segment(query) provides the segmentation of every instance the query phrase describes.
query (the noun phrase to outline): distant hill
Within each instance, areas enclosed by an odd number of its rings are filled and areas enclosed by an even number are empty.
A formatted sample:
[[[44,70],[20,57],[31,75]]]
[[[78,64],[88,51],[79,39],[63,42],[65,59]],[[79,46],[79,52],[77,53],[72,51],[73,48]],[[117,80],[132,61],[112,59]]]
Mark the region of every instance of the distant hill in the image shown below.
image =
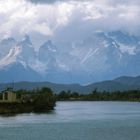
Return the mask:
[[[14,83],[8,83],[0,84],[0,89],[2,90],[6,88],[7,87],[14,87],[14,90],[24,89],[29,90],[35,89],[43,87],[48,87],[52,89],[55,93],[58,93],[63,90],[68,91],[68,90],[75,91],[83,93],[88,91],[87,88],[87,87],[82,86],[78,84],[59,84],[47,82],[15,82],[17,83],[12,84]]]
[[[132,86],[130,85],[135,86],[140,86],[140,76],[134,77],[123,76],[123,77],[116,78],[114,81],[118,82],[125,85],[129,85]]]
[[[68,91],[68,90],[77,92],[85,94],[87,94],[91,92],[95,89],[97,89],[99,91],[122,91],[129,90],[140,89],[140,76],[134,77],[122,76],[124,77],[120,77],[113,80],[105,81],[100,82],[91,84],[84,86],[83,86],[79,84],[59,84],[47,82],[18,82],[13,84],[11,83],[4,83],[0,84],[0,89],[3,90],[7,87],[14,87],[15,90],[24,89],[30,90],[43,87],[48,87],[52,89],[55,93],[58,93],[63,90]]]

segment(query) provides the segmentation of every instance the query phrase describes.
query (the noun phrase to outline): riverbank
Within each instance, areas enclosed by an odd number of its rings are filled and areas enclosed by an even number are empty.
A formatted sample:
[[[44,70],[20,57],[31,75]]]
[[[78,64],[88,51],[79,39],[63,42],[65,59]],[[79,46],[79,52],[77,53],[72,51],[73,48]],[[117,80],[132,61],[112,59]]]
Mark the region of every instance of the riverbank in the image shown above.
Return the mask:
[[[54,109],[56,101],[55,97],[51,90],[48,88],[42,88],[42,89],[33,94],[34,93],[26,92],[22,92],[22,91],[10,93],[10,95],[15,94],[16,96],[16,100],[14,102],[11,100],[1,100],[0,103],[0,114],[5,114],[18,113],[22,113],[39,112],[46,112]],[[7,97],[6,99],[8,99]]]
[[[55,102],[48,105],[48,104],[45,105],[39,108],[39,104],[37,107],[34,103],[18,103],[14,102],[16,103],[0,103],[0,114],[15,114],[24,113],[39,112],[47,112],[54,109],[55,103]]]

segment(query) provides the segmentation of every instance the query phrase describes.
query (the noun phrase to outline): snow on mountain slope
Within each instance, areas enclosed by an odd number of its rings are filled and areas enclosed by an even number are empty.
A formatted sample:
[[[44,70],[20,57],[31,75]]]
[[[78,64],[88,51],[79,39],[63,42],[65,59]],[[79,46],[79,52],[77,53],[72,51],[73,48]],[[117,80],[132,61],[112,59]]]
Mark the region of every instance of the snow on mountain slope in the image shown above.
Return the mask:
[[[14,39],[15,38],[10,37],[6,38],[5,38],[0,41],[0,58],[6,57],[4,56],[7,55],[9,52],[11,48],[11,47],[15,46],[16,42]]]
[[[21,52],[21,48],[19,47],[12,47],[9,52],[5,57],[0,60],[0,68],[4,68],[3,67],[15,62],[16,62],[17,58],[20,54]]]
[[[83,40],[71,43],[65,46],[57,46],[57,44],[53,44],[51,40],[49,40],[42,44],[37,52],[35,51],[34,46],[28,35],[26,35],[22,40],[18,42],[11,38],[5,39],[0,41],[0,63],[1,73],[7,69],[10,70],[9,64],[14,68],[13,74],[16,75],[16,67],[20,66],[20,71],[23,67],[24,71],[24,75],[26,78],[26,70],[28,77],[30,72],[35,74],[30,78],[34,80],[34,76],[37,74],[41,76],[43,80],[49,80],[53,82],[72,82],[85,83],[102,80],[109,79],[123,75],[139,75],[140,63],[140,38],[138,37],[127,34],[120,31],[112,32],[107,33],[101,32],[96,32],[91,35]]]
[[[2,45],[4,41],[5,42],[4,45],[0,46],[0,50],[3,51],[4,51],[3,46],[6,47],[10,48],[7,51],[6,49],[7,53],[2,59],[1,57],[0,63],[0,67],[3,68],[1,67],[6,66],[15,62],[21,62],[25,66],[27,65],[25,64],[30,65],[31,61],[33,61],[35,57],[35,52],[31,42],[29,36],[26,35],[22,41],[21,42],[11,43],[11,39],[3,40],[2,43]],[[7,47],[6,45],[7,43]]]
[[[126,33],[120,32],[122,31],[118,31],[116,32],[112,32],[108,33],[108,36],[114,40],[116,42],[117,42],[118,45],[121,52],[123,53],[127,53],[131,55],[134,55],[138,52],[136,51],[140,51],[140,46],[139,41],[140,39],[137,37],[130,35]]]

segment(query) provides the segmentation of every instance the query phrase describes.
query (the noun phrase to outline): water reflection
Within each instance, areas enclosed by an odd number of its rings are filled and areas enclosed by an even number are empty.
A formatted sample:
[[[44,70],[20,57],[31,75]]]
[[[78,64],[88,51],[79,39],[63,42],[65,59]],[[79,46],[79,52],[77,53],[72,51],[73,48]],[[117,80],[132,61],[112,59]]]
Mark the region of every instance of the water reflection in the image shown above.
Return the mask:
[[[133,119],[135,118],[136,119],[140,118],[140,103],[124,102],[57,102],[57,104],[55,108],[55,110],[44,113],[35,113],[19,114],[15,114],[1,115],[0,118],[0,125],[18,125],[34,123],[34,124],[41,123],[50,123],[69,122],[81,122],[87,120],[118,120]]]
[[[17,139],[24,140],[37,140],[39,139],[44,140],[48,139],[49,140],[130,140],[134,139],[135,140],[140,140],[140,103],[120,102],[57,102],[57,105],[54,111],[45,114],[40,113],[34,114],[35,113],[20,114],[12,116],[0,116],[0,140],[13,140]]]

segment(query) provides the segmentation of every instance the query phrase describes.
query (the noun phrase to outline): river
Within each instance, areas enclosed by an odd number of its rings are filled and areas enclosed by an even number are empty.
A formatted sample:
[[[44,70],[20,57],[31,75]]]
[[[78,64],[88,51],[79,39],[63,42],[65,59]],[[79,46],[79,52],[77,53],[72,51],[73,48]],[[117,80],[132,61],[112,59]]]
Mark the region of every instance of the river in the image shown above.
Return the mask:
[[[78,101],[72,102],[57,102],[56,106],[54,111],[44,114],[36,114],[32,113],[28,114],[21,114],[13,116],[0,116],[0,140],[140,140],[140,103],[134,102],[90,102],[82,101],[84,102]]]

